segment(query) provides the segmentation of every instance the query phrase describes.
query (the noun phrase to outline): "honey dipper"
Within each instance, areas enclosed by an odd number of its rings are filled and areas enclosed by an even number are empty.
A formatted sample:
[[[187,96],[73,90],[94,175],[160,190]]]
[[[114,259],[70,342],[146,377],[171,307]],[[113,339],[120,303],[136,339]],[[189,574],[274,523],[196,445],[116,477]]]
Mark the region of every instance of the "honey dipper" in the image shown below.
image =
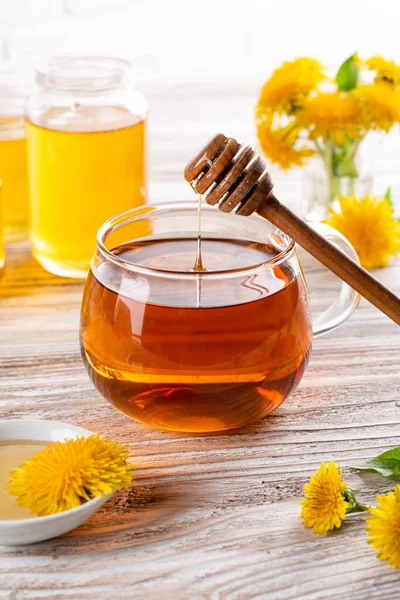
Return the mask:
[[[255,211],[286,234],[345,282],[400,326],[400,299],[364,269],[333,244],[319,234],[303,220],[297,216],[279,201],[273,193],[273,186],[264,161],[250,146],[243,146],[236,140],[219,133],[213,137],[187,165],[184,172],[184,176],[198,194],[204,194],[207,204],[217,205],[221,211],[230,212],[236,209],[236,214],[246,216],[250,215]]]

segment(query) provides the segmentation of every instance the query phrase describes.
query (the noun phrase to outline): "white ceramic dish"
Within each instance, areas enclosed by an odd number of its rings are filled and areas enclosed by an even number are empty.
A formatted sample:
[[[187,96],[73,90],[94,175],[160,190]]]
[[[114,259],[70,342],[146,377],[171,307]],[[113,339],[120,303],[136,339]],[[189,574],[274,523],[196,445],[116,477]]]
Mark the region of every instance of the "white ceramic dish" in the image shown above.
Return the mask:
[[[113,494],[109,494],[106,498],[97,497],[73,509],[52,515],[18,520],[0,520],[0,545],[24,545],[49,539],[70,531],[83,523],[99,509]],[[61,441],[78,436],[87,437],[93,433],[85,429],[63,423],[43,420],[0,420],[0,441],[15,440]]]

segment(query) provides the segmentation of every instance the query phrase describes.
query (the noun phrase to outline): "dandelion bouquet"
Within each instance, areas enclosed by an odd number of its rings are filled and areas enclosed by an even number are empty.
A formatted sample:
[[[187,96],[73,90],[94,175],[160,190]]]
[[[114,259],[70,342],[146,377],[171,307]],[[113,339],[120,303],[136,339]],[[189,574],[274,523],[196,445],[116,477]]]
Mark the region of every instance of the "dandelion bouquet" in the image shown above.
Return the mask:
[[[263,85],[256,109],[256,126],[261,149],[270,160],[284,169],[304,165],[312,155],[320,155],[326,168],[329,188],[329,202],[338,196],[338,177],[348,177],[353,183],[358,174],[355,159],[361,141],[371,130],[389,132],[395,123],[400,122],[400,66],[377,56],[362,61],[357,55],[352,55],[342,64],[334,78],[328,76],[324,68],[318,60],[304,57],[282,64]],[[350,187],[349,193],[354,193]]]

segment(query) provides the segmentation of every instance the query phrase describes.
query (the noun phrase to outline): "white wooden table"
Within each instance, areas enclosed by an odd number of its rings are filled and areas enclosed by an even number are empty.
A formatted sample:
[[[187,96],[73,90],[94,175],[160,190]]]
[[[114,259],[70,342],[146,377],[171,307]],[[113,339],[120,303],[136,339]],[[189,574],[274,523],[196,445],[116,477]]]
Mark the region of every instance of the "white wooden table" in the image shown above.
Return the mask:
[[[8,272],[0,287],[0,418],[45,418],[71,422],[128,444],[137,469],[132,488],[119,494],[81,528],[56,540],[25,547],[0,547],[0,600],[88,599],[107,600],[142,598],[237,600],[253,599],[290,600],[349,597],[353,600],[395,600],[400,598],[400,572],[377,560],[365,542],[364,516],[352,516],[339,532],[320,538],[302,527],[298,505],[306,479],[322,460],[336,459],[344,468],[345,478],[367,502],[390,487],[388,481],[370,473],[361,477],[345,467],[400,443],[400,382],[399,373],[400,339],[398,327],[364,300],[346,326],[315,342],[310,363],[299,390],[263,422],[231,434],[205,436],[157,432],[128,420],[102,399],[89,380],[81,362],[78,345],[78,325],[82,284],[47,275],[32,259],[26,242],[8,248]],[[216,129],[253,141],[252,108],[258,87],[253,83],[215,80],[207,84],[155,82],[146,86],[151,108],[150,151],[151,201],[187,199],[189,191],[180,174],[187,159]],[[309,279],[316,307],[330,300],[337,282],[334,277],[314,267]],[[300,174],[287,176],[277,175],[280,197],[294,206],[301,196]],[[400,294],[400,262],[376,274],[379,278]],[[391,172],[380,171],[389,180]]]

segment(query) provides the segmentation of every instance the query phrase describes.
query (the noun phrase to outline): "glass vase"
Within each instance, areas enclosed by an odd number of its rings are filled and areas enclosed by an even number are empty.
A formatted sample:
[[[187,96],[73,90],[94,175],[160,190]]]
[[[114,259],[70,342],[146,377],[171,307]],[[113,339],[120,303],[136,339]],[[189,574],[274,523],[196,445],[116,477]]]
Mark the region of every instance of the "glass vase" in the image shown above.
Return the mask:
[[[357,177],[339,176],[333,175],[329,176],[324,169],[315,167],[304,170],[303,184],[304,198],[304,212],[308,221],[323,221],[328,215],[328,207],[336,208],[338,204],[338,196],[350,196],[355,195],[362,197],[372,192],[374,180],[372,174],[363,174]]]

